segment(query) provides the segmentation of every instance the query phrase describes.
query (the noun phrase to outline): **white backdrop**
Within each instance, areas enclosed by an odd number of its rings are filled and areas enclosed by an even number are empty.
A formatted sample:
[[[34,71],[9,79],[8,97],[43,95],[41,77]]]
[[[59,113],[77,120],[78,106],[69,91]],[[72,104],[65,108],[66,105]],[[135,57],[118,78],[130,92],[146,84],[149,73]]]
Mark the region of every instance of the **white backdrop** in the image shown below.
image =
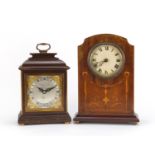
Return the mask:
[[[155,154],[154,144],[155,134],[154,135],[155,127],[155,103],[154,99],[155,89],[155,47],[155,4],[154,0],[105,0],[44,0],[1,0],[0,5],[0,86],[0,155],[7,155],[14,154],[18,155],[35,154],[40,155],[44,154],[48,155],[55,154],[79,154],[87,154],[91,155],[98,154],[120,155],[143,154]],[[110,33],[120,35],[126,37],[131,44],[135,45],[135,110],[139,115],[141,122],[137,125],[95,124],[46,125],[28,126],[19,126],[17,123],[17,116],[20,109],[21,100],[20,97],[20,72],[18,68],[23,61],[28,58],[30,52],[36,52],[35,47],[38,42],[46,42],[51,43],[52,51],[57,52],[57,56],[65,61],[71,68],[68,73],[68,110],[72,117],[77,111],[77,95],[78,91],[77,82],[77,46],[83,42],[85,37],[101,33]]]

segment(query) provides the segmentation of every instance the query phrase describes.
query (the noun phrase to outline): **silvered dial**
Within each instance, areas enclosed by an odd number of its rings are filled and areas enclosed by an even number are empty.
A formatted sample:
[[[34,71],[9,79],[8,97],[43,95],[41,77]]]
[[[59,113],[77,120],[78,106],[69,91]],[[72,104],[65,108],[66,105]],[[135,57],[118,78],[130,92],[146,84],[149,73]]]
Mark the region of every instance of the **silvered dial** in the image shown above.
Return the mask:
[[[112,44],[108,44],[108,43],[106,44],[99,44],[92,48],[89,53],[88,58],[88,65],[93,73],[103,78],[109,78],[117,76],[122,70],[124,65],[125,59],[123,51],[117,46]]]
[[[28,92],[33,103],[34,103],[40,108],[46,108],[50,107],[56,102],[60,99],[60,89],[56,82],[49,77],[47,76],[41,76],[41,77],[35,80],[30,87],[30,90],[29,88]]]

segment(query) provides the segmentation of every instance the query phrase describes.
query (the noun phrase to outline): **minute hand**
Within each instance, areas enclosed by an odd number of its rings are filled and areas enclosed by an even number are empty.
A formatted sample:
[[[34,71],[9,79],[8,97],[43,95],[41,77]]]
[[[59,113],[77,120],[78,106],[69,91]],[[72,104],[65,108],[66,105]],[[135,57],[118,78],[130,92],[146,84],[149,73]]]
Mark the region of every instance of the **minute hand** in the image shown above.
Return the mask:
[[[45,91],[48,92],[55,88],[56,86],[56,85],[52,87],[46,89]]]

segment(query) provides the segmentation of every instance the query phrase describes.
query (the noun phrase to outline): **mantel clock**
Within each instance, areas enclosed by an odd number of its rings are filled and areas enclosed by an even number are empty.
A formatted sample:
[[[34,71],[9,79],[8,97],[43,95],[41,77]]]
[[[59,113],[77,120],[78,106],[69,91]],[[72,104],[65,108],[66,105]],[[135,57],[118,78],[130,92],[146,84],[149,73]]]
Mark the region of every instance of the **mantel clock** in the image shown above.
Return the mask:
[[[86,38],[83,44],[78,47],[78,95],[79,95],[78,113],[74,119],[75,122],[83,123],[87,122],[102,123],[106,122],[109,123],[135,123],[139,121],[137,117],[134,112],[134,46],[130,45],[127,40],[123,37],[115,35],[109,34],[101,34]]]
[[[19,68],[21,71],[22,98],[22,109],[19,115],[19,116],[18,120],[19,124],[37,124],[60,123],[67,123],[71,121],[71,119],[67,111],[67,70],[70,68],[62,61],[55,57],[56,53],[48,53],[46,52],[50,49],[51,45],[46,43],[37,44],[36,48],[39,50],[39,53],[31,53],[32,57],[25,61]]]

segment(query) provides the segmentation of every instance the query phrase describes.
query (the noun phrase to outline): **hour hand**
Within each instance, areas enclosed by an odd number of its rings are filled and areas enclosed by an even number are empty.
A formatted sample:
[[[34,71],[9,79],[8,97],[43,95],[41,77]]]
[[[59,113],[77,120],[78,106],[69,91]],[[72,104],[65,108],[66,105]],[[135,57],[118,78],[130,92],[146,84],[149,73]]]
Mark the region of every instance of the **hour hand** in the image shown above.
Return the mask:
[[[36,88],[38,88],[40,92],[44,93],[45,90],[39,87]]]
[[[103,63],[107,63],[109,60],[106,58],[102,60],[103,61],[98,62],[99,66],[102,66]]]

